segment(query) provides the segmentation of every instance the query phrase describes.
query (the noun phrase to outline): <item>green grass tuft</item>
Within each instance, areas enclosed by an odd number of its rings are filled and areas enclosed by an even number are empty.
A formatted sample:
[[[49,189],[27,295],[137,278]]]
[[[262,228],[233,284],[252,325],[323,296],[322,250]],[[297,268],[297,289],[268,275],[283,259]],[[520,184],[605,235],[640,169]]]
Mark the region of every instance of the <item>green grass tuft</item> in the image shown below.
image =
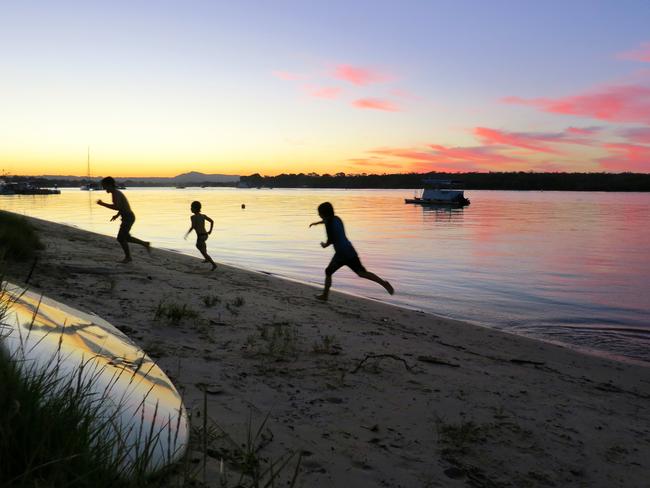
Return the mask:
[[[180,304],[173,302],[166,303],[163,299],[158,304],[154,313],[154,320],[164,319],[169,323],[173,325],[179,325],[186,320],[195,320],[199,318],[199,314],[194,310],[185,304]]]
[[[33,258],[38,250],[45,249],[32,225],[24,217],[3,211],[0,211],[0,254],[3,254],[5,258],[24,261]]]
[[[216,295],[207,295],[202,297],[202,301],[205,306],[209,308],[210,308],[220,303],[221,301],[220,297]]]

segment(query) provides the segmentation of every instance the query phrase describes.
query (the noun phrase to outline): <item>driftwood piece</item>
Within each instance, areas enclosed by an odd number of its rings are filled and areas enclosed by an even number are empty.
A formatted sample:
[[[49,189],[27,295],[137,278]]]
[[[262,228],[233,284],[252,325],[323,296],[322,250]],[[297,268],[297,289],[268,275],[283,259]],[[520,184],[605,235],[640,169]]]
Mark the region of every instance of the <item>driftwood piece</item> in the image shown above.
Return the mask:
[[[365,356],[351,372],[353,374],[357,372],[363,365],[367,361],[371,359],[378,359],[389,358],[403,363],[405,367],[408,371],[412,371],[412,367],[402,358],[396,355],[392,354],[369,354]]]

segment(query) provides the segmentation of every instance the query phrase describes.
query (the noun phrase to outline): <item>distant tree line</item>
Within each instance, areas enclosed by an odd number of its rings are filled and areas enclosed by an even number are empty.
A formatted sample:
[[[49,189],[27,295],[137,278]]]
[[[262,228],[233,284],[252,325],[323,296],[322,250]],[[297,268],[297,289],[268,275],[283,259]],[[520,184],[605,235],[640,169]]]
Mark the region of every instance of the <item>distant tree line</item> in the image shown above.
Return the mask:
[[[547,173],[525,172],[449,173],[431,172],[425,173],[385,174],[349,174],[341,173],[320,175],[316,173],[282,174],[274,176],[263,176],[257,173],[239,178],[242,184],[254,187],[293,188],[405,189],[422,188],[424,178],[455,180],[459,182],[456,187],[465,189],[506,190],[588,191],[615,191],[628,192],[632,191],[645,192],[650,191],[650,174],[642,173]],[[28,181],[40,187],[78,187],[83,184],[98,181],[85,179],[59,179],[19,176],[4,177],[8,181]],[[156,187],[173,185],[173,182],[163,183],[125,179],[119,179],[118,183],[123,184],[128,187]],[[236,183],[195,182],[183,184],[187,186],[226,187],[234,187]]]
[[[455,186],[466,189],[507,190],[587,191],[650,191],[650,174],[640,173],[543,173],[527,172],[451,173],[432,172],[421,174],[417,173],[397,174],[363,174],[347,175],[343,173],[319,175],[315,173],[285,174],[274,176],[263,176],[256,174],[241,177],[241,181],[252,187],[305,188],[342,188],[358,189],[367,188],[402,189],[422,188],[424,178],[453,180],[460,182]]]

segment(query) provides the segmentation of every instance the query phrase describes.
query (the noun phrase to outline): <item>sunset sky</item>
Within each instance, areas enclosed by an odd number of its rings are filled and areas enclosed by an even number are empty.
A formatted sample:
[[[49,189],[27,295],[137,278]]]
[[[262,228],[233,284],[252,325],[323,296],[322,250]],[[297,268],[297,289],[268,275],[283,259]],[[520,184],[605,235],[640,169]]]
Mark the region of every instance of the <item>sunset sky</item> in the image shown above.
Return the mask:
[[[191,170],[227,174],[318,172],[498,171],[502,170],[650,172],[650,1],[596,1],[461,0],[379,1],[141,1],[79,2],[25,1],[3,2],[0,11],[0,169],[10,174],[86,174],[86,150],[90,146],[93,175],[170,176]]]

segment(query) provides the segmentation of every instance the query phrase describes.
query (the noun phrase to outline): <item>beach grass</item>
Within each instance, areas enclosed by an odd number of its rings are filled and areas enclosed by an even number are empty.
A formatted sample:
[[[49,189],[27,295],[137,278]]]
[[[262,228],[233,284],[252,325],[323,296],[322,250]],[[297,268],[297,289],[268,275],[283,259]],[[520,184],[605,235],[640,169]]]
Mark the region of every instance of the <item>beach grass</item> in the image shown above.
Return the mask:
[[[252,412],[250,410],[244,436],[240,437],[230,434],[216,422],[207,416],[204,410],[203,424],[194,428],[192,433],[194,445],[200,446],[204,456],[204,467],[206,455],[219,460],[220,466],[218,484],[219,488],[270,488],[282,486],[292,488],[296,485],[300,472],[302,457],[302,452],[288,451],[275,458],[269,457],[263,450],[273,441],[273,434],[268,426],[269,414],[255,426]]]
[[[13,259],[23,261],[33,258],[38,250],[44,249],[44,246],[40,240],[34,228],[24,217],[0,210],[0,255],[4,255],[5,259]]]
[[[286,323],[275,323],[268,325],[257,325],[258,334],[252,334],[247,337],[244,347],[245,353],[251,356],[268,358],[274,361],[289,361],[298,357],[299,349],[297,344],[299,339],[296,327]]]
[[[164,320],[173,325],[178,325],[187,320],[195,320],[199,318],[199,314],[186,304],[182,304],[174,302],[168,302],[162,299],[158,304],[154,313],[153,320]]]
[[[213,307],[221,302],[221,298],[217,295],[206,295],[201,298],[202,301],[206,308],[210,308]]]

